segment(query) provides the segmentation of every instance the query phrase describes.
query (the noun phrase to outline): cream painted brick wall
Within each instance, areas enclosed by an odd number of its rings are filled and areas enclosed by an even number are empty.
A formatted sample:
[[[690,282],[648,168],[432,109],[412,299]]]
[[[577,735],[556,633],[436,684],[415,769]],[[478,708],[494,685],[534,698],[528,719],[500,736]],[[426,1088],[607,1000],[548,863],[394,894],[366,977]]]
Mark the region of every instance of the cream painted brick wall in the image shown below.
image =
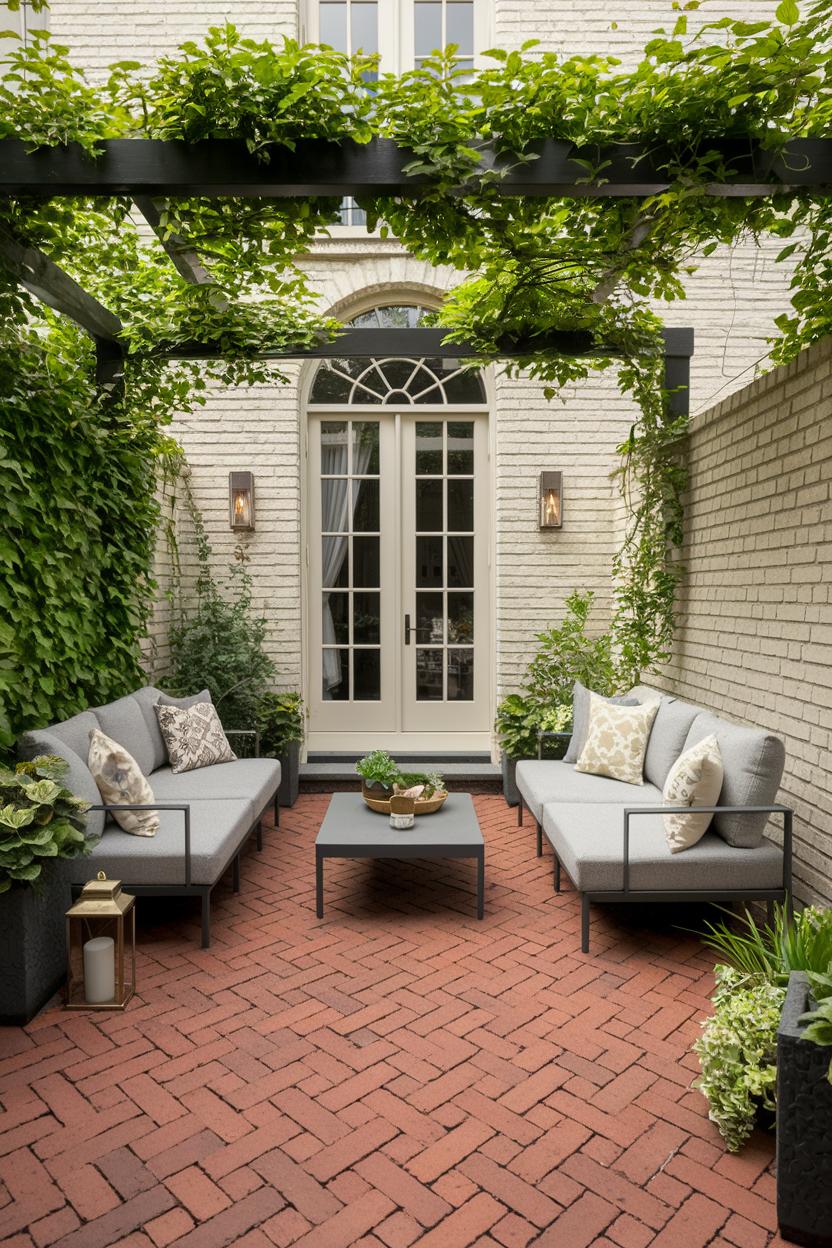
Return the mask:
[[[561,617],[565,596],[575,587],[595,589],[598,597],[597,627],[605,625],[610,593],[609,566],[621,532],[621,508],[609,475],[616,462],[615,452],[636,413],[616,390],[613,376],[597,376],[550,403],[529,380],[504,378],[495,370],[495,470],[497,695],[517,685],[534,644],[534,634]],[[227,471],[250,467],[256,472],[257,532],[245,540],[260,603],[271,621],[271,640],[283,684],[299,683],[301,672],[301,412],[296,385],[215,393],[206,407],[173,427],[193,468],[192,484],[220,560],[230,558],[235,544],[227,526]],[[689,282],[687,300],[660,310],[670,325],[693,325],[697,334],[691,381],[694,411],[709,405],[751,380],[776,316],[786,305],[789,272],[772,262],[780,244],[749,244],[716,252]],[[53,30],[94,73],[119,56],[150,60],[226,17],[254,38],[297,32],[297,0],[248,0],[192,6],[176,0],[160,6],[143,0],[53,0]],[[669,0],[537,0],[494,0],[493,42],[513,47],[534,34],[545,48],[589,52],[608,50],[631,60],[655,27],[673,17]],[[321,292],[321,307],[347,315],[372,295],[382,300],[441,293],[459,277],[405,256],[395,242],[342,236],[322,243],[308,265]],[[536,476],[543,467],[564,469],[565,519],[562,531],[541,535],[536,526]],[[775,0],[706,0],[699,15],[712,20],[729,12],[750,18],[771,14]],[[164,654],[165,605],[154,625],[157,651]]]
[[[690,488],[687,502],[686,541],[682,557],[686,570],[676,657],[660,681],[668,689],[730,717],[764,727],[784,737],[788,756],[780,800],[795,808],[795,893],[802,899],[832,902],[832,469],[832,340],[826,340],[700,415],[693,421],[689,445]]]

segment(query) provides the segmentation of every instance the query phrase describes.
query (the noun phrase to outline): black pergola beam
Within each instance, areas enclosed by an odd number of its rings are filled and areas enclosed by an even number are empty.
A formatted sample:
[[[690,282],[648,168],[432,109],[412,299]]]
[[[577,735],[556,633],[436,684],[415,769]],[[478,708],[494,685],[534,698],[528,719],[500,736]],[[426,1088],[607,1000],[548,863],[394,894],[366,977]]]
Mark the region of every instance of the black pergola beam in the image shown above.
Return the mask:
[[[135,196],[134,203],[154,233],[176,269],[189,283],[196,285],[210,284],[215,280],[202,263],[197,251],[188,241],[175,231],[168,230],[162,223],[162,214],[165,208],[165,201],[158,201],[149,196]]]
[[[419,194],[430,188],[430,178],[404,171],[415,155],[390,140],[377,138],[366,144],[303,139],[293,152],[277,146],[270,147],[267,161],[250,154],[243,143],[233,140],[208,140],[197,143],[143,139],[115,139],[101,142],[101,155],[93,160],[77,145],[30,150],[22,140],[0,140],[0,196],[52,196],[209,197],[234,196],[266,198]],[[648,141],[584,149],[556,140],[545,140],[536,147],[536,160],[514,165],[494,185],[499,193],[510,195],[588,197],[653,195],[672,185],[664,164],[672,157]],[[794,139],[777,154],[747,140],[715,140],[708,149],[719,154],[728,172],[707,190],[714,195],[761,196],[796,187],[812,188],[816,193],[832,193],[832,139]],[[492,168],[500,162],[485,151],[481,168]]]
[[[122,330],[120,319],[101,304],[40,250],[23,244],[5,232],[0,231],[0,260],[22,286],[44,303],[70,318],[98,340],[105,340],[116,343]]]

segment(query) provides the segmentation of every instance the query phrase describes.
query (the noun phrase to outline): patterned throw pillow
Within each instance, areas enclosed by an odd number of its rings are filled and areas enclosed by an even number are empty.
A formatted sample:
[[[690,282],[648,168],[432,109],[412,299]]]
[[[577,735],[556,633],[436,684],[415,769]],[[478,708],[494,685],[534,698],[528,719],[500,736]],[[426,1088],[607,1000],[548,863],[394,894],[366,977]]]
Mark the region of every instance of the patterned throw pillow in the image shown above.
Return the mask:
[[[631,707],[612,705],[591,692],[589,729],[584,747],[576,764],[576,771],[605,776],[633,784],[643,785],[643,767],[647,744],[654,719],[659,705],[658,701]]]
[[[678,806],[711,806],[717,804],[723,781],[723,764],[716,734],[711,734],[683,753],[672,766],[663,789],[664,804]],[[684,815],[664,815],[664,821],[667,844],[672,854],[692,847],[703,837],[714,817],[709,813]]]
[[[104,802],[110,804],[152,803],[155,799],[150,785],[133,757],[127,750],[97,728],[90,731],[90,744],[88,758],[88,766]],[[124,831],[138,836],[153,837],[159,828],[159,816],[157,811],[113,811],[112,816]]]
[[[209,702],[199,702],[188,708],[162,705],[157,703],[155,707],[161,733],[167,749],[172,771],[178,773],[235,760],[236,756],[229,744],[214,706]]]

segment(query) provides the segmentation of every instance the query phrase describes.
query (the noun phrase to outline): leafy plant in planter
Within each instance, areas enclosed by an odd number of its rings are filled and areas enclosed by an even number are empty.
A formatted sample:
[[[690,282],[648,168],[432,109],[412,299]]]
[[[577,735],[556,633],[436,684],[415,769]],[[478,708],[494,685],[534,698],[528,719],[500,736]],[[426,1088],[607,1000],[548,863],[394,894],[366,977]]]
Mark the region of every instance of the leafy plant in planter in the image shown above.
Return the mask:
[[[498,707],[495,725],[502,751],[511,759],[536,758],[538,750],[538,734],[542,731],[555,732],[568,730],[572,720],[572,704],[542,708],[526,695],[512,694],[504,698]]]
[[[87,802],[73,795],[61,782],[68,766],[60,757],[43,755],[31,761],[18,763],[14,770],[0,768],[0,893],[6,892],[16,883],[36,885],[41,875],[44,860],[52,858],[75,858],[89,852],[92,843],[85,837]]]
[[[759,926],[748,911],[738,920],[740,930],[724,921],[706,925],[708,932],[703,943],[721,954],[729,964],[745,975],[756,975],[785,986],[792,971],[804,971],[822,975],[832,969],[832,909],[807,907],[790,917],[786,908],[778,904],[774,910],[773,924]]]
[[[809,1024],[803,1034],[803,1039],[824,1047],[832,1046],[832,974],[823,974],[809,972],[807,976],[810,986],[811,994],[816,1007],[800,1016],[799,1022]],[[831,1056],[827,1072],[827,1080],[832,1086],[832,1058]]]
[[[564,616],[560,623],[536,635],[538,648],[525,673],[523,687],[533,704],[548,708],[565,705],[571,706],[573,686],[576,679],[602,696],[616,692],[617,675],[613,652],[613,638],[608,631],[592,637],[586,632],[595,594],[591,591],[573,591],[566,599]]]
[[[377,786],[387,790],[392,790],[400,774],[398,766],[387,752],[383,750],[376,750],[370,752],[355,764],[356,772],[368,788]]]
[[[267,692],[260,697],[257,708],[257,725],[259,732],[261,754],[271,757],[279,757],[290,743],[302,741],[304,736],[304,705],[300,694],[296,692]]]
[[[718,964],[715,969],[717,987],[713,999],[715,1012],[703,1025],[703,1034],[694,1044],[694,1050],[699,1056],[702,1072],[695,1084],[709,1100],[709,1117],[717,1126],[730,1152],[738,1151],[751,1132],[761,1109],[774,1113],[776,1103],[776,1076],[777,1029],[786,989],[761,977],[747,977],[732,967]]]

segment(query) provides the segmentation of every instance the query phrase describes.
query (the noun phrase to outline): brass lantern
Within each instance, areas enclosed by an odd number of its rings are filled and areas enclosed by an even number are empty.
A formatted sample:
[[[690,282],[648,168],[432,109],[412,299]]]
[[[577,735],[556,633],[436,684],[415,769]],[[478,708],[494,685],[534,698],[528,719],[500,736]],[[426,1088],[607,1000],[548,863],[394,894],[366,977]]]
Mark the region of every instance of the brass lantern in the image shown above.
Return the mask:
[[[135,919],[135,897],[122,892],[120,881],[107,879],[103,870],[97,877],[84,885],[80,896],[67,912],[67,969],[66,1008],[78,1010],[123,1010],[135,992],[136,942]]]
[[[229,473],[229,521],[231,529],[237,531],[253,531],[255,527],[254,522],[254,492],[253,473],[249,471],[234,471]]]
[[[562,527],[562,473],[558,471],[545,471],[540,473],[539,484],[539,526],[540,530],[554,529]]]

